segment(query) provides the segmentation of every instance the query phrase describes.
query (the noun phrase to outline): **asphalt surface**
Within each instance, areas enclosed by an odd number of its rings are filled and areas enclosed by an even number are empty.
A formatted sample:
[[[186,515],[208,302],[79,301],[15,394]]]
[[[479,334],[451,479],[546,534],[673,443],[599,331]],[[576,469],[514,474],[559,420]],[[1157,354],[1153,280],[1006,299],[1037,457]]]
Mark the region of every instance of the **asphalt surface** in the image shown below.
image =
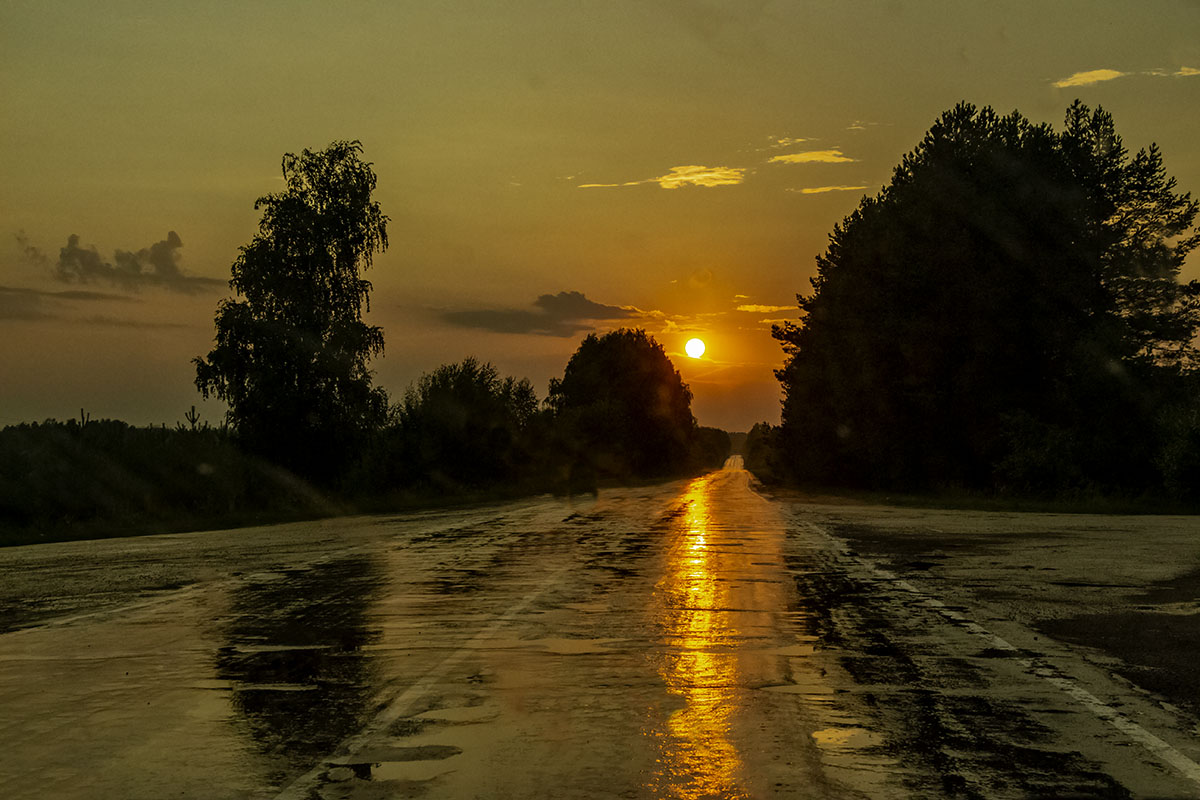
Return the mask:
[[[803,498],[763,496],[735,458],[725,469],[688,482],[609,491],[585,500],[543,499],[396,517],[361,517],[238,530],[0,549],[0,798],[279,798],[1200,797],[1196,669],[1200,648],[1200,530],[1194,518],[993,514],[810,503]]]

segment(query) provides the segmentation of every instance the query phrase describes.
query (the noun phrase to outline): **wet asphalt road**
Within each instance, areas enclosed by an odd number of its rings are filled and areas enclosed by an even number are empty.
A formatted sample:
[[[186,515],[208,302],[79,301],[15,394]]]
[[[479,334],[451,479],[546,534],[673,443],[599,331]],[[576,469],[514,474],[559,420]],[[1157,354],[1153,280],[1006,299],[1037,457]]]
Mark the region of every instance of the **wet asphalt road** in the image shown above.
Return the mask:
[[[930,512],[765,499],[736,460],[724,470],[684,483],[603,492],[596,500],[544,499],[399,517],[363,517],[231,531],[0,549],[0,798],[1043,797],[1200,797],[1195,698],[1200,551],[1195,522],[1185,518],[1118,518]]]

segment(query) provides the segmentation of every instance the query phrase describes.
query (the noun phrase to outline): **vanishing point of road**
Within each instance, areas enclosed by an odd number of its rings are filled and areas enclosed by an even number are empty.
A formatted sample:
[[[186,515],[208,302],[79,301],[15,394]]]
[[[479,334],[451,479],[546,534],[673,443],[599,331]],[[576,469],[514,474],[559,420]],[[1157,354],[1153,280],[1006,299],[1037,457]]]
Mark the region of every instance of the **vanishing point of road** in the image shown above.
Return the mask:
[[[1188,517],[1120,517],[921,510],[762,494],[736,456],[723,469],[689,481],[601,492],[597,498],[547,498],[396,516],[365,516],[237,530],[30,546],[0,550],[0,798],[449,798],[1200,797],[1200,670],[1200,525]]]

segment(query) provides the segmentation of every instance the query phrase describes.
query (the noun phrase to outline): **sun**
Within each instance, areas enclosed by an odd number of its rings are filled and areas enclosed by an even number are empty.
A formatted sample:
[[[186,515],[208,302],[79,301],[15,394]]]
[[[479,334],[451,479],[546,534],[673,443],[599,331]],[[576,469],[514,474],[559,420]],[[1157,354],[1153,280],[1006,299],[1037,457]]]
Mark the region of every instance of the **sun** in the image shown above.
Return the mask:
[[[685,345],[685,350],[688,356],[694,359],[700,358],[705,351],[705,344],[700,338],[692,338]]]

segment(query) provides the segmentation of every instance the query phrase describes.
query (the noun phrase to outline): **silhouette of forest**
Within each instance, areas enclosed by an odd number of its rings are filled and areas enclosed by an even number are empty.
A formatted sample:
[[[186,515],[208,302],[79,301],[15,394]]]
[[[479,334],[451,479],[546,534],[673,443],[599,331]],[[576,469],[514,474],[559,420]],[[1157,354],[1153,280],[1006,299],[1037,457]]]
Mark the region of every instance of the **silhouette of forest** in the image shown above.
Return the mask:
[[[1200,283],[1179,283],[1180,266],[1200,239],[1194,226],[1200,203],[1177,191],[1154,144],[1130,155],[1107,112],[1077,102],[1068,108],[1063,131],[964,103],[944,113],[896,168],[890,184],[834,228],[808,295],[798,296],[802,319],[774,329],[787,357],[778,374],[785,392],[781,425],[764,436],[771,453],[759,457],[777,477],[799,482],[882,489],[983,489],[1021,495],[1064,496],[1104,493],[1195,498],[1200,484],[1200,377],[1196,338],[1200,321]]]
[[[764,479],[822,486],[915,491],[968,490],[1006,497],[1137,498],[1149,509],[1200,500],[1200,282],[1180,283],[1180,267],[1200,240],[1195,224],[1200,203],[1177,191],[1156,145],[1128,152],[1109,113],[1075,102],[1061,130],[963,103],[944,113],[895,169],[890,184],[834,227],[809,294],[797,296],[802,318],[772,331],[783,347],[781,425],[757,424],[740,441],[748,466]],[[424,374],[396,401],[372,383],[369,360],[384,350],[384,332],[363,322],[372,286],[362,275],[388,246],[387,217],[372,197],[377,179],[356,141],[283,157],[284,190],[258,199],[260,230],[232,264],[231,297],[217,307],[213,350],[195,360],[197,389],[229,407],[221,426],[199,425],[194,410],[177,427],[137,428],[113,420],[13,425],[0,433],[0,544],[196,527],[544,492],[595,492],[606,483],[665,479],[720,465],[731,449],[727,432],[696,425],[691,394],[661,346],[642,329],[587,335],[542,400],[530,384],[471,357]]]

